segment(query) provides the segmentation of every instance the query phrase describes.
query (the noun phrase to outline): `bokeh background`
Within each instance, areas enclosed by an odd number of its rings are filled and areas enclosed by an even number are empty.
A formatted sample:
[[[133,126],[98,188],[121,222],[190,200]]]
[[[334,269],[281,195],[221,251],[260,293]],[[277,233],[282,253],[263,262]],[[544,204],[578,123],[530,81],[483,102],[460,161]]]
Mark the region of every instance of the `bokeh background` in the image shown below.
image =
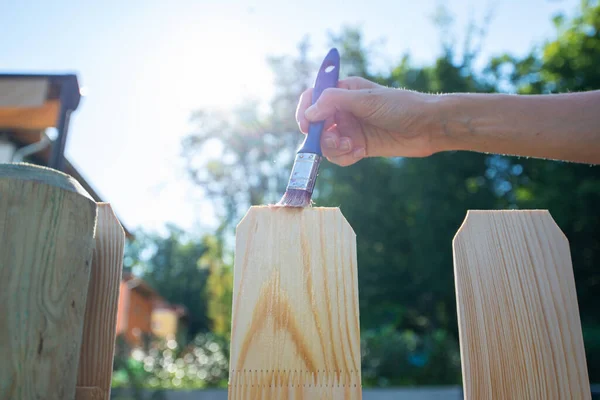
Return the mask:
[[[0,0],[0,68],[6,72],[74,72],[79,76],[85,96],[71,123],[67,157],[115,209],[125,226],[135,234],[127,242],[124,281],[136,278],[179,312],[177,333],[160,338],[150,332],[133,332],[134,339],[120,334],[113,381],[115,387],[184,389],[226,386],[231,303],[234,228],[250,205],[277,202],[285,188],[294,152],[301,140],[294,116],[298,95],[313,82],[318,64],[331,45],[342,53],[342,76],[359,75],[389,86],[435,93],[462,92],[552,93],[600,89],[600,6],[597,1],[538,0],[458,1],[282,1],[269,0],[239,1],[23,1]],[[548,209],[570,241],[590,379],[600,383],[600,168],[580,164],[464,152],[449,152],[421,159],[368,159],[346,169],[323,162],[314,198],[318,205],[339,206],[357,234],[364,387],[460,385],[461,381],[452,263],[451,241],[468,209]]]

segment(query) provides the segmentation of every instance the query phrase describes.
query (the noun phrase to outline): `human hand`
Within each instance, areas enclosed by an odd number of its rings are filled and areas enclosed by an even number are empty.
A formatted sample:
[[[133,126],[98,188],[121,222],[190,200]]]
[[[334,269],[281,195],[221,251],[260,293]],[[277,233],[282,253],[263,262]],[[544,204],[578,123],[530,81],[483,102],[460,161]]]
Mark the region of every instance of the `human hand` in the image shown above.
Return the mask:
[[[391,156],[422,157],[436,153],[433,143],[434,120],[427,112],[429,104],[435,102],[437,96],[410,91],[385,87],[360,77],[351,77],[338,82],[338,88],[326,89],[315,104],[311,106],[312,89],[306,90],[301,96],[295,115],[301,131],[307,133],[310,122],[325,121],[325,130],[321,138],[322,154],[330,161],[341,166],[348,166],[365,157]]]

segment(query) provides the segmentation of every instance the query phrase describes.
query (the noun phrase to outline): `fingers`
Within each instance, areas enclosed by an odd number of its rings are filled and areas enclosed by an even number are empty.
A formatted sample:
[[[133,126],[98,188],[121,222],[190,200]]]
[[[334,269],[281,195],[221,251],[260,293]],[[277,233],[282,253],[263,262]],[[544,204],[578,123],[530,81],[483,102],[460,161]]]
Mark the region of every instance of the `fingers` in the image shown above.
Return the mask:
[[[313,89],[308,89],[302,94],[296,110],[296,120],[301,131],[301,132],[306,134],[308,132],[310,121],[306,118],[305,114],[305,110],[311,105],[311,101]],[[326,117],[325,122],[324,129],[327,130],[335,124],[334,116],[333,115]]]
[[[338,130],[334,126],[333,128],[323,133],[321,140],[321,146],[323,154],[327,158],[338,157],[348,153],[352,150],[353,146],[352,139],[346,136],[341,136]]]
[[[330,162],[343,166],[347,166],[355,163],[366,156],[366,152],[364,147],[356,147],[351,137],[341,136],[335,126],[322,134],[321,143],[323,154]]]
[[[296,120],[302,133],[307,133],[310,121],[306,118],[305,113],[312,103],[313,88],[309,88],[302,93],[296,110]],[[350,91],[354,91],[364,89],[371,89],[380,88],[381,86],[364,78],[358,77],[348,77],[350,78],[343,79],[338,82],[338,88]],[[322,119],[326,119],[325,129],[327,129],[333,125],[333,115],[329,115]],[[316,118],[311,120],[316,121]]]
[[[328,160],[333,163],[343,167],[351,165],[357,162],[366,157],[366,153],[364,148],[360,148],[346,154],[341,155],[334,157],[327,157]]]
[[[301,131],[307,134],[310,122],[325,120],[325,131],[321,138],[321,145],[324,156],[331,162],[341,166],[347,166],[353,164],[366,157],[366,152],[364,139],[352,133],[359,131],[348,125],[348,121],[344,122],[344,115],[353,114],[358,117],[364,116],[373,111],[364,105],[373,105],[373,102],[365,101],[366,96],[370,95],[372,89],[382,88],[380,85],[358,77],[352,77],[339,81],[338,88],[331,88],[324,91],[321,95],[316,104],[311,106],[312,101],[313,89],[309,88],[302,93],[296,111],[296,119]],[[345,136],[340,135],[336,122],[336,118],[342,116],[340,123],[344,126]]]
[[[330,88],[323,91],[316,103],[306,109],[305,116],[309,122],[325,120],[335,115],[335,113],[341,111],[348,112],[359,118],[366,118],[376,112],[381,102],[381,95],[374,89],[351,90],[336,88]]]
[[[338,82],[338,88],[346,89],[350,90],[371,89],[378,88],[382,86],[378,84],[361,77],[349,77]]]

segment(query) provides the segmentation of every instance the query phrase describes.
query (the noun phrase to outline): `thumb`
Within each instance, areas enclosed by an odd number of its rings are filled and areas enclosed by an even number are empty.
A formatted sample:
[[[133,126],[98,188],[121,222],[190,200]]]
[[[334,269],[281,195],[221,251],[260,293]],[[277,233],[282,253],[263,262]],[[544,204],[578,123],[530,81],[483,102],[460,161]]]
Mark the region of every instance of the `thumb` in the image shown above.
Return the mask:
[[[306,118],[310,121],[321,121],[334,116],[337,111],[345,111],[350,112],[360,118],[362,114],[368,114],[364,108],[363,100],[365,96],[364,90],[351,90],[336,88],[329,88],[324,90],[315,104],[306,109],[305,114]]]

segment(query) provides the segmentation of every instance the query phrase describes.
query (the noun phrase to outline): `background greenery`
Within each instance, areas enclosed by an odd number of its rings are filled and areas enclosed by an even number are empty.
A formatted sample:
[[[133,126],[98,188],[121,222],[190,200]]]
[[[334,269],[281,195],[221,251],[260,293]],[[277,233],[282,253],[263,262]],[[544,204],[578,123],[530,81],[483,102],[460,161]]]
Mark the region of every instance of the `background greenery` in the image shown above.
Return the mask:
[[[600,382],[600,226],[600,168],[561,162],[462,152],[449,152],[422,159],[368,159],[346,169],[323,162],[315,196],[317,205],[339,206],[357,234],[364,386],[461,384],[451,247],[451,241],[468,209],[548,208],[570,242],[591,382]],[[217,344],[226,361],[232,289],[232,239],[235,226],[250,205],[277,201],[285,189],[293,153],[301,140],[293,115],[300,92],[312,84],[318,60],[310,59],[308,39],[299,44],[297,54],[271,58],[270,63],[276,77],[276,94],[268,111],[261,111],[253,102],[226,114],[202,109],[193,114],[196,130],[181,145],[189,176],[215,204],[221,223],[217,230],[194,238],[172,225],[166,235],[138,231],[136,240],[127,247],[126,267],[139,273],[169,301],[186,305],[191,315],[189,343],[177,343],[178,352],[163,346],[159,352],[138,355],[138,359],[116,358],[115,386],[139,383],[151,387],[199,387],[224,385],[228,368],[218,360],[213,375],[197,374],[201,370],[213,371],[214,362],[195,356],[205,351],[207,336]],[[370,66],[378,59],[378,47],[365,44],[359,28],[345,27],[330,37],[330,42],[342,52],[343,75],[360,75],[392,87],[431,92],[486,92],[507,91],[528,94],[600,89],[600,5],[585,0],[576,18],[555,17],[556,34],[521,58],[507,53],[488,60],[479,60],[478,49],[485,45],[485,21],[468,26],[465,44],[458,46],[448,38],[453,29],[451,14],[441,7],[435,15],[441,35],[440,55],[432,65],[414,65],[407,53],[398,64],[376,71]]]

